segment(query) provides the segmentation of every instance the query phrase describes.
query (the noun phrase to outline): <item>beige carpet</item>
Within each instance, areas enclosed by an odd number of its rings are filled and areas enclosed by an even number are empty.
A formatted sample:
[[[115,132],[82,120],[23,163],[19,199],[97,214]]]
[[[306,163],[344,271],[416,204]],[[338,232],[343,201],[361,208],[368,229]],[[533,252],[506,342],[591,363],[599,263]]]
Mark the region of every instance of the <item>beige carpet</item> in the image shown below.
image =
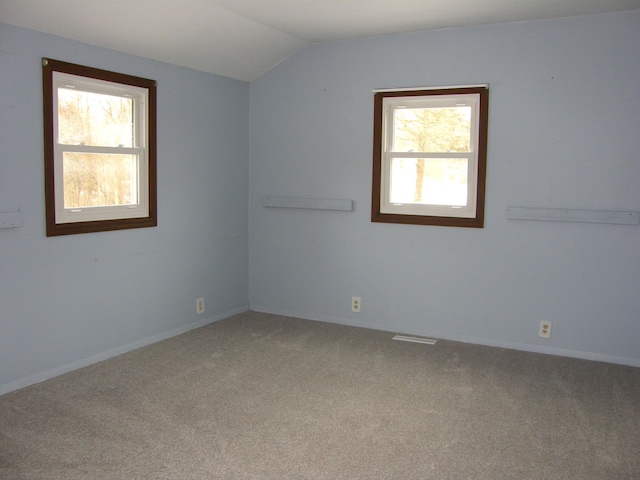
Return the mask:
[[[636,368],[441,341],[432,346],[394,341],[389,333],[249,312],[159,343],[0,397],[0,478],[13,480],[208,479],[547,479],[640,479],[640,369]]]

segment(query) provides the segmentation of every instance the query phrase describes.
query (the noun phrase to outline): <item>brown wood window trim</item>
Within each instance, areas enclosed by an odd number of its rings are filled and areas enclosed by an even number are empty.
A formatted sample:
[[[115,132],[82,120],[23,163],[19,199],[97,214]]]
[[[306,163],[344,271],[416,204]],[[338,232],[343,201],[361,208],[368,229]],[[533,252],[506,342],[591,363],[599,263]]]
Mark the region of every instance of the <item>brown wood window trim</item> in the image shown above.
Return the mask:
[[[156,81],[148,79],[50,59],[42,58],[43,84],[44,155],[45,192],[46,236],[54,236],[150,227],[157,226],[157,165],[156,134],[157,122],[156,99]],[[130,218],[68,222],[64,223],[56,221],[56,201],[62,202],[63,198],[56,198],[56,180],[55,176],[56,166],[55,152],[57,140],[54,131],[54,100],[54,71],[86,78],[146,89],[147,93],[146,106],[147,110],[146,121],[146,175],[146,211],[145,216]]]
[[[374,99],[373,159],[372,192],[371,222],[463,227],[478,228],[484,228],[484,212],[485,204],[488,116],[489,89],[485,86],[474,86],[472,87],[461,87],[430,89],[402,90],[387,90],[375,92]],[[413,214],[387,213],[381,211],[383,189],[384,135],[384,99],[391,97],[420,97],[454,95],[479,94],[478,111],[477,152],[477,172],[475,194],[475,215],[471,217],[463,217]]]

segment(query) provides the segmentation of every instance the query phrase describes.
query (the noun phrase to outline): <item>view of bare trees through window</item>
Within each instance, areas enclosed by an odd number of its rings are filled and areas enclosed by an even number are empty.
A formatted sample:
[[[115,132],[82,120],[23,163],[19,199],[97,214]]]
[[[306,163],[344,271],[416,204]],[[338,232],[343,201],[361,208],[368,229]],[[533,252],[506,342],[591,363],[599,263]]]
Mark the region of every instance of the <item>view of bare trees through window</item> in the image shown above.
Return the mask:
[[[135,133],[133,127],[133,100],[129,98],[90,92],[67,88],[58,88],[58,143],[64,145],[63,162],[64,194],[64,208],[71,208],[122,205],[137,203],[136,154],[117,152],[116,148],[131,148],[135,146]]]
[[[442,155],[437,155],[432,158],[425,154],[425,158],[397,157],[392,159],[391,168],[390,201],[396,203],[421,203],[437,205],[467,205],[467,184],[468,162],[467,158],[446,158]],[[467,153],[471,151],[471,108],[467,106],[438,108],[399,108],[395,110],[394,125],[393,152],[419,152],[441,154],[456,152]]]

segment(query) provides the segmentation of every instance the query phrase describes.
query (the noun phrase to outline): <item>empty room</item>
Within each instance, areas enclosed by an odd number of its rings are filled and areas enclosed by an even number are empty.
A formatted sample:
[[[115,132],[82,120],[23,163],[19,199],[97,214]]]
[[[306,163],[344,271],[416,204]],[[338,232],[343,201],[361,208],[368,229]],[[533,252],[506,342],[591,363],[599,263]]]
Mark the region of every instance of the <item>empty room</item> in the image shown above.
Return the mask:
[[[0,478],[9,480],[164,479],[640,479],[640,0],[398,1],[104,0],[0,0]]]

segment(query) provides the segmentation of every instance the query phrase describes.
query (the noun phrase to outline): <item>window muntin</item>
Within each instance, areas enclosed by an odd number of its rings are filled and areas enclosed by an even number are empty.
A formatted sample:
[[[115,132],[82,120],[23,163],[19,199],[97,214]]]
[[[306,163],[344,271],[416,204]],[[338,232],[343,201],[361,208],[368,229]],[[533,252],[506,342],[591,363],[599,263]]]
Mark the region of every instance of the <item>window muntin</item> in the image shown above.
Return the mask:
[[[45,129],[45,189],[47,205],[47,236],[152,226],[156,224],[155,82],[141,78],[45,59],[43,66]]]
[[[377,92],[375,98],[374,143],[374,168],[372,204],[372,221],[398,223],[407,223],[483,227],[483,222],[488,90],[485,86],[449,89]]]

